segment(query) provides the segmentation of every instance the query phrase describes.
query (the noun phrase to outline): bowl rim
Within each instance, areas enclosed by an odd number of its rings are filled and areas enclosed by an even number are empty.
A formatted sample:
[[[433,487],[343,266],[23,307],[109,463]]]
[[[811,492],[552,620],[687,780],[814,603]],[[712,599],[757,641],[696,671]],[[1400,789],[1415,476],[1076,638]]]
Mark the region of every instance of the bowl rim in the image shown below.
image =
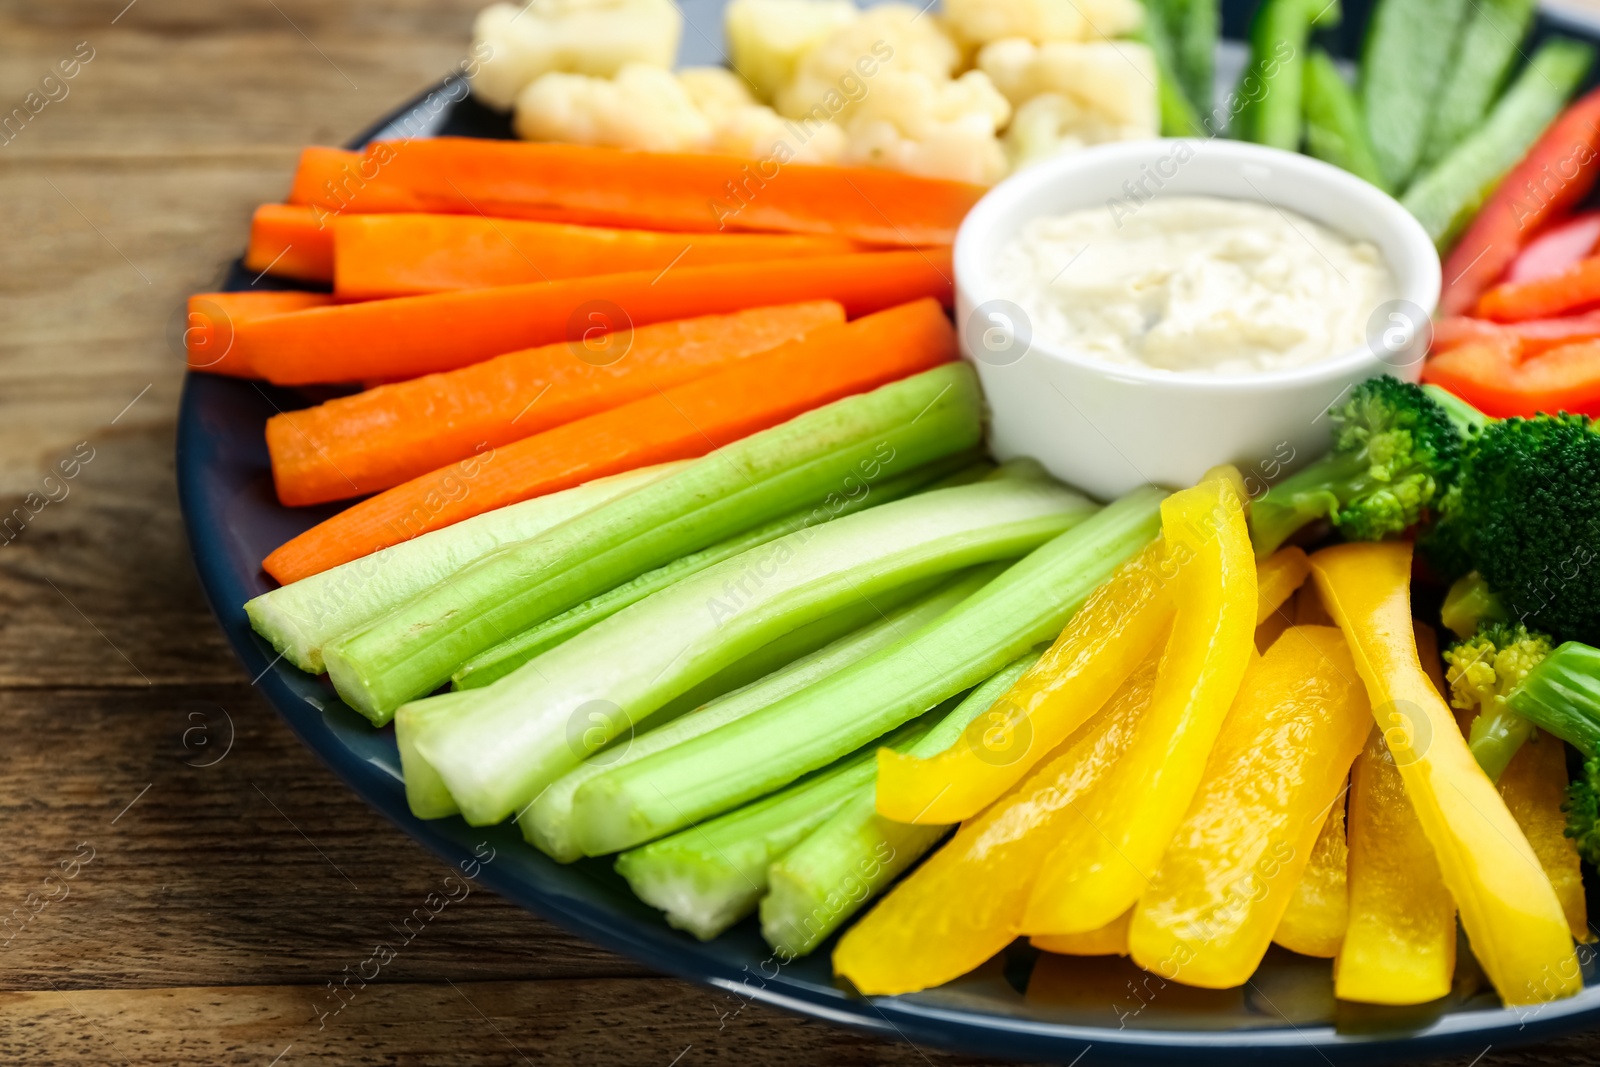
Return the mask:
[[[1345,170],[1309,156],[1257,144],[1218,138],[1179,138],[1161,137],[1096,145],[1058,155],[1028,167],[992,187],[969,212],[958,229],[952,254],[957,302],[972,307],[989,300],[1004,299],[980,246],[1002,217],[1059,183],[1071,183],[1083,170],[1117,160],[1134,167],[1167,154],[1177,142],[1193,144],[1195,153],[1218,153],[1239,163],[1264,165],[1293,172],[1295,177],[1323,187],[1374,216],[1375,228],[1391,228],[1416,254],[1421,269],[1404,276],[1389,256],[1384,257],[1396,282],[1397,297],[1421,307],[1431,324],[1442,286],[1442,270],[1435,244],[1412,214],[1392,196]],[[1102,362],[1033,336],[1027,350],[1084,372],[1130,384],[1218,392],[1266,393],[1349,380],[1362,370],[1398,372],[1421,364],[1389,365],[1366,345],[1303,366],[1243,374],[1217,374]],[[1289,211],[1245,187],[1240,196],[1220,198],[1246,200]],[[1313,219],[1346,237],[1343,227]]]

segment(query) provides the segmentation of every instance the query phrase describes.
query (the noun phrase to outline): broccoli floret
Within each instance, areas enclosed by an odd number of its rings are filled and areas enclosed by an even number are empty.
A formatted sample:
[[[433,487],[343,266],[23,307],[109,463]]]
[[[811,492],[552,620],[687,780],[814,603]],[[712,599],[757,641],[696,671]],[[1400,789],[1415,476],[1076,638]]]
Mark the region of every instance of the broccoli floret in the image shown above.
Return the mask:
[[[1590,759],[1584,763],[1582,777],[1569,783],[1566,788],[1566,799],[1561,808],[1567,818],[1564,835],[1573,839],[1580,857],[1591,865],[1600,866],[1600,759]]]
[[[1474,637],[1461,641],[1444,653],[1453,707],[1478,712],[1471,726],[1469,742],[1474,757],[1491,779],[1496,781],[1533,729],[1533,723],[1508,708],[1506,698],[1551,651],[1552,644],[1546,635],[1530,632],[1520,625],[1494,623],[1483,627]]]
[[[1434,539],[1454,541],[1498,597],[1510,617],[1563,638],[1600,644],[1600,433],[1585,416],[1563,414],[1509,419],[1489,425],[1474,441],[1456,487],[1442,503],[1445,516]]]
[[[1441,622],[1459,637],[1464,639],[1474,634],[1483,624],[1506,621],[1504,607],[1488,588],[1487,584],[1477,572],[1470,572],[1452,584],[1447,592],[1441,608]]]
[[[1422,519],[1425,510],[1456,477],[1464,437],[1462,428],[1439,402],[1418,386],[1384,375],[1358,384],[1346,401],[1330,411],[1334,438],[1330,454],[1274,486],[1251,507],[1252,537],[1259,557],[1270,554],[1299,529],[1324,517],[1348,540],[1377,540],[1398,534]]]

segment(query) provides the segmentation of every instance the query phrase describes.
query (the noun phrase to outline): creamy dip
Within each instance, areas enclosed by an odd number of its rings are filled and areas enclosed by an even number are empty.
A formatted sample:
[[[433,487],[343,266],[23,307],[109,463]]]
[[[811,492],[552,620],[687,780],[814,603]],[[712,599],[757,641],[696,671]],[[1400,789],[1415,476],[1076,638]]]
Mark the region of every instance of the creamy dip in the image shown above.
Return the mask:
[[[1394,278],[1378,250],[1368,242],[1354,241],[1300,215],[1261,203],[1209,197],[1158,197],[1133,207],[1117,203],[1033,220],[1002,250],[995,272],[1002,291],[1028,314],[1033,336],[1080,355],[1107,362],[1186,372],[1245,374],[1303,366],[1364,346],[1368,321],[1381,304],[1396,297]]]

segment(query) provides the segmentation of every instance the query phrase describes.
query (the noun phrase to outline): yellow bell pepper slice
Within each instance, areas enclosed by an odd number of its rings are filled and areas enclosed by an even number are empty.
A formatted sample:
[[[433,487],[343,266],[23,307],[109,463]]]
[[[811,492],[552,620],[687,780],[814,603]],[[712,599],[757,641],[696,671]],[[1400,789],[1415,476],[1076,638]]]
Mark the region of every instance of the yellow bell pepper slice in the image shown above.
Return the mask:
[[[1456,908],[1426,834],[1409,799],[1395,760],[1375,727],[1353,770],[1349,811],[1349,917],[1344,939],[1335,961],[1335,994],[1339,999],[1387,1005],[1423,1004],[1445,996],[1450,990],[1456,955]]]
[[[1341,795],[1328,814],[1312,847],[1307,864],[1273,935],[1274,943],[1303,955],[1330,959],[1336,956],[1343,939],[1348,923],[1346,812],[1345,796]]]
[[[1297,547],[1291,546],[1280,550],[1257,565],[1258,606],[1255,642],[1258,651],[1264,654],[1271,645],[1294,622],[1291,599],[1309,575],[1309,563],[1304,551]]]
[[[1530,845],[1495,788],[1473,758],[1447,705],[1421,667],[1412,626],[1409,599],[1412,547],[1402,542],[1344,544],[1312,555],[1313,574],[1324,604],[1344,631],[1370,699],[1379,728],[1385,732],[1404,786],[1454,899],[1475,954],[1506,1005],[1531,1004],[1573,995],[1583,984],[1559,900]]]
[[[1309,559],[1301,548],[1292,546],[1280,550],[1258,564],[1257,571],[1258,602],[1256,624],[1259,628],[1279,612],[1305,582],[1310,572]]]
[[[1229,483],[1218,478],[1169,496],[1162,504],[1163,536],[1177,569],[1173,583],[1175,613],[1151,705],[1128,749],[1119,755],[1103,786],[1082,804],[1083,818],[1067,827],[1039,875],[1023,919],[1023,932],[1036,935],[1082,932],[1106,925],[1130,907],[1145,889],[1186,810],[1204,773],[1206,760],[1254,652],[1253,635],[1257,610],[1256,566],[1239,496]]]
[[[1116,955],[1125,956],[1129,955],[1129,928],[1134,909],[1130,909],[1112,922],[1094,930],[1080,933],[1057,935],[1043,935],[1031,938],[1030,943],[1039,950],[1060,955],[1091,956]]]
[[[1242,985],[1257,968],[1304,869],[1328,812],[1341,800],[1345,779],[1371,728],[1371,712],[1343,636],[1332,627],[1295,627],[1286,632],[1247,674],[1208,759],[1203,779],[1148,888],[1138,901],[1128,936],[1132,959],[1147,970],[1185,984],[1218,989]]]
[[[884,748],[879,749],[875,807],[881,816],[899,822],[944,825],[973,817],[1020,780],[1037,763],[1093,716],[1129,677],[1169,623],[1173,612],[1166,547],[1159,538],[1096,590],[1038,662],[1024,674],[995,706],[1007,708],[1011,721],[1003,749],[993,747],[985,733],[994,727],[989,716],[979,716],[966,730],[962,740],[938,755],[922,758]]]
[[[1578,855],[1572,839],[1565,836],[1565,816],[1561,809],[1567,777],[1565,746],[1559,738],[1537,730],[1513,757],[1497,783],[1503,800],[1529,841],[1557,895],[1573,937],[1582,943],[1596,940],[1588,924],[1586,899]]]
[[[1099,713],[1019,785],[978,816],[963,824],[951,839],[889,893],[842,937],[833,954],[834,972],[851,980],[862,994],[899,994],[936,986],[976,968],[1013,941],[1038,867],[1059,836],[1061,826],[1078,818],[1077,809],[1109,773],[1147,707],[1156,684],[1159,650],[1153,650]]]

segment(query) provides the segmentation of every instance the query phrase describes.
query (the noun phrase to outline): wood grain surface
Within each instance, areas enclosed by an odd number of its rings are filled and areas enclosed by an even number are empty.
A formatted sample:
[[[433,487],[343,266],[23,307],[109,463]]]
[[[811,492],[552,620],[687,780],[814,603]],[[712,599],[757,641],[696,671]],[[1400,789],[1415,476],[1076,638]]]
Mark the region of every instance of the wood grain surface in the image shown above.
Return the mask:
[[[0,1064],[680,1064],[919,1064],[973,1062],[752,1006],[731,1015],[725,995],[653,974],[479,890],[449,908],[334,1015],[327,987],[449,873],[442,864],[353,798],[277,719],[228,652],[194,581],[177,509],[171,451],[182,364],[170,349],[171,318],[188,292],[211,286],[242,246],[253,205],[281,196],[302,143],[339,143],[450,67],[464,51],[476,0],[3,0],[0,4],[0,116],[19,106],[60,61],[93,50],[68,87],[0,146],[0,514],[32,499],[37,515],[0,537],[0,909],[14,916],[0,952]],[[1494,1047],[1466,1066],[1594,1061],[1600,1041],[1579,1037],[1519,1051]],[[76,477],[44,482],[61,461],[77,456]]]

